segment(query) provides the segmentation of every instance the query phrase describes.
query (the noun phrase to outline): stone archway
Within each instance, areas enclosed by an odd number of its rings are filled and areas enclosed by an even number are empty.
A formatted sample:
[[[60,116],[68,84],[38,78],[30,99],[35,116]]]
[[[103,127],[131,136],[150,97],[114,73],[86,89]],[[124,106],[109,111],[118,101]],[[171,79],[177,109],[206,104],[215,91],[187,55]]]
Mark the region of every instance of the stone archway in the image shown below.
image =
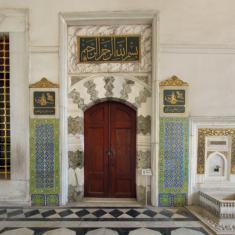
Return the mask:
[[[137,164],[136,173],[136,184],[137,200],[142,202],[145,198],[144,194],[145,186],[144,178],[141,175],[141,168],[151,168],[151,146],[150,142],[151,122],[151,88],[145,83],[132,76],[127,77],[119,76],[105,76],[91,76],[78,81],[71,84],[68,97],[68,136],[69,178],[69,201],[78,201],[82,199],[84,194],[84,132],[83,120],[84,118],[84,110],[98,102],[105,100],[117,100],[135,107],[137,111],[137,153],[136,160]]]

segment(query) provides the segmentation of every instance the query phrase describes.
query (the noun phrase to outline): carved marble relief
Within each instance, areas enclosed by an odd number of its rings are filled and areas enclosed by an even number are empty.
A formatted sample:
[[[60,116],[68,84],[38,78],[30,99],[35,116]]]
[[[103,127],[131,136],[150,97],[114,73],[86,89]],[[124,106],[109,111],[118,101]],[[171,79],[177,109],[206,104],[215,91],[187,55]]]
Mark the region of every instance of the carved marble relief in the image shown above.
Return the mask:
[[[140,76],[135,76],[135,79],[136,77],[139,81],[143,82],[148,85],[151,85],[151,81],[150,76],[142,75]]]
[[[232,143],[231,146],[231,173],[234,174],[235,174],[235,129],[233,128],[230,129],[226,128],[199,128],[198,131],[198,149],[197,154],[198,152],[197,159],[197,173],[200,174],[204,174],[205,172],[205,140],[207,136],[231,136]]]
[[[140,134],[146,135],[151,133],[151,119],[150,115],[147,115],[145,118],[143,115],[139,115],[141,116],[138,116],[137,121],[137,133]]]
[[[80,81],[86,78],[86,76],[72,76],[70,80],[71,80],[70,86],[73,86],[74,85]]]
[[[84,153],[81,151],[78,150],[74,152],[73,151],[69,151],[68,153],[69,163],[69,168],[71,168],[75,170],[78,166],[78,168],[83,168],[84,164]]]
[[[147,168],[151,168],[151,152],[150,150],[146,151],[143,151],[141,150],[137,152],[137,167],[138,169]]]
[[[104,80],[105,84],[104,87],[106,91],[105,96],[108,97],[112,97],[113,95],[113,90],[114,86],[113,83],[115,79],[113,78],[115,77],[109,76],[107,77],[105,77]]]
[[[69,185],[68,188],[68,201],[71,202],[77,202],[82,200],[83,198],[84,193],[83,188],[77,187],[78,186]]]
[[[83,134],[83,118],[78,116],[73,118],[74,117],[69,116],[68,119],[68,133],[71,134],[75,135],[76,134]]]
[[[131,92],[132,91],[131,88],[135,83],[134,81],[130,80],[125,80],[122,85],[122,89],[120,93],[121,95],[121,97],[120,98],[124,100],[128,100],[128,96]]]
[[[74,152],[73,151],[69,151],[68,153],[69,165],[69,172],[68,170],[69,177],[69,181],[68,196],[69,202],[72,202],[79,201],[83,198],[83,194],[84,190],[83,191],[84,179],[84,153],[81,151],[78,150]]]
[[[88,94],[90,95],[90,99],[91,101],[95,101],[98,97],[98,91],[96,89],[96,85],[93,80],[89,80],[84,83],[84,87],[88,88],[87,89]]]
[[[72,99],[73,103],[77,104],[78,106],[78,108],[83,109],[85,107],[84,100],[84,99],[80,97],[80,93],[78,92],[74,89],[69,93],[68,97]]]
[[[139,96],[135,98],[135,106],[140,107],[142,103],[145,103],[146,102],[148,97],[151,97],[151,93],[148,89],[144,88],[144,89],[140,91]]]

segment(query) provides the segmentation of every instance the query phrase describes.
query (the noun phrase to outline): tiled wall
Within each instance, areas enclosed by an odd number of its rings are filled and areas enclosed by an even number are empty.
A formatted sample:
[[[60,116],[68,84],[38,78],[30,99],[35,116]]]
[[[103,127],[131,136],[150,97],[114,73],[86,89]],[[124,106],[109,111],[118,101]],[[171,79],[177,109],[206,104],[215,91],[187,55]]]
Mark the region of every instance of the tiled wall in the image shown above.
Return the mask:
[[[50,206],[59,205],[60,184],[59,165],[59,119],[31,119],[30,124],[30,185],[31,199],[32,205],[37,206]]]
[[[159,206],[181,206],[187,204],[188,180],[188,147],[189,133],[188,118],[160,118],[160,136],[159,177]]]

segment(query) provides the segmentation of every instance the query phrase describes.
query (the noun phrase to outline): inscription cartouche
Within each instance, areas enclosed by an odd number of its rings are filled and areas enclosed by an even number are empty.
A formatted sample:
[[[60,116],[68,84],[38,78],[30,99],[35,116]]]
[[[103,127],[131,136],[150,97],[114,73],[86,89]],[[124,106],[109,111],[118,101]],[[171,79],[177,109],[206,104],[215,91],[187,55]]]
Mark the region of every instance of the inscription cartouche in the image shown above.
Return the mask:
[[[78,63],[103,62],[131,62],[140,61],[140,35],[126,35],[118,36],[81,36],[77,37],[78,49]]]

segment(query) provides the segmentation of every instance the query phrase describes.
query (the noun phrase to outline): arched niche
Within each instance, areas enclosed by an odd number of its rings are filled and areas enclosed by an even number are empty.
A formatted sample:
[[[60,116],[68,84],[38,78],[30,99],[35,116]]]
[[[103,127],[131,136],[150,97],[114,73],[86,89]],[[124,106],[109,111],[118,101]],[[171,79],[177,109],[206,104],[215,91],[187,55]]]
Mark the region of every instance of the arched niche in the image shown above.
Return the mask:
[[[206,180],[213,181],[222,180],[226,180],[228,176],[228,164],[227,159],[222,153],[218,152],[214,152],[210,154],[206,160]]]

